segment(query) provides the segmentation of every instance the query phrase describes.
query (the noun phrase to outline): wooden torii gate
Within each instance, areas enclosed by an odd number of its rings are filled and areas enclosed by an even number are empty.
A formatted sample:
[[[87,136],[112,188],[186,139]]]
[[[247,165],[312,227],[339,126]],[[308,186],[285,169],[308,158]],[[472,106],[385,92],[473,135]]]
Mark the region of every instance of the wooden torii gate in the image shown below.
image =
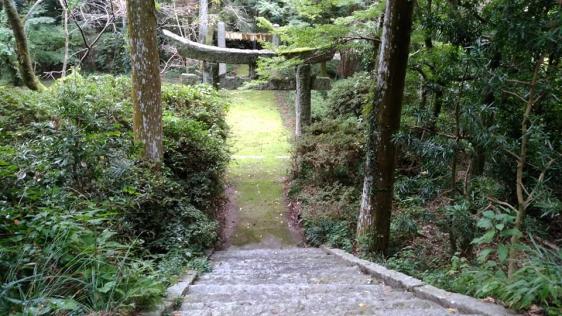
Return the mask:
[[[184,57],[203,61],[214,64],[213,68],[213,82],[219,83],[218,68],[218,64],[243,64],[256,65],[258,58],[270,58],[278,56],[282,56],[289,59],[294,58],[300,58],[303,62],[297,66],[295,80],[271,80],[266,83],[260,85],[256,88],[266,90],[296,90],[295,109],[296,113],[295,126],[295,134],[297,137],[301,135],[303,126],[310,124],[311,118],[311,90],[329,90],[331,87],[331,82],[329,78],[321,77],[317,78],[311,75],[311,64],[319,63],[328,61],[333,58],[334,52],[323,52],[316,49],[304,49],[292,52],[281,53],[277,53],[270,50],[250,50],[231,48],[219,47],[198,43],[178,35],[165,29],[162,33],[171,40],[176,46],[179,54]]]

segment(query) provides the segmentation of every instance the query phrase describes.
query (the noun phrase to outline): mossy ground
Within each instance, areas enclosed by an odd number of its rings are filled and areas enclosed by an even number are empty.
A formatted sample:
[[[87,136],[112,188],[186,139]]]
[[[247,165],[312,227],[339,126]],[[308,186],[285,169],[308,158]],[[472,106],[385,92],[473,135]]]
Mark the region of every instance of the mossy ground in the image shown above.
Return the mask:
[[[289,142],[290,134],[283,124],[274,93],[270,91],[228,91],[227,95],[232,105],[227,116],[227,121],[231,129],[231,146],[233,153],[233,159],[229,166],[228,179],[235,189],[235,203],[238,209],[238,223],[230,242],[235,246],[274,241],[276,244],[285,245],[295,244],[287,223],[283,183],[289,164],[289,159],[291,146]]]

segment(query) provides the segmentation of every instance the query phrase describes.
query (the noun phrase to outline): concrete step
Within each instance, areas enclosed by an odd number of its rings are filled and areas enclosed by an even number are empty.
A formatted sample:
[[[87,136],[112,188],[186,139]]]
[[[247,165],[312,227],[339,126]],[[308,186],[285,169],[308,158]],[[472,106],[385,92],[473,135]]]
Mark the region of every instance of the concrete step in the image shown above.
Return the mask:
[[[297,258],[312,257],[331,257],[329,255],[320,249],[316,248],[301,248],[293,247],[292,248],[270,249],[233,250],[217,251],[212,255],[212,259],[216,260],[235,259],[248,259],[267,258],[271,259],[287,257]]]
[[[305,269],[310,269],[315,268],[317,270],[329,267],[339,266],[340,267],[349,267],[354,266],[353,264],[332,260],[328,257],[323,258],[305,258],[301,259],[297,258],[273,258],[269,260],[267,259],[246,259],[236,260],[236,259],[221,261],[215,259],[211,259],[211,267],[213,272],[219,271],[251,269],[252,270],[269,270],[274,271],[291,268],[304,270]]]
[[[334,267],[340,268],[351,267],[355,267],[355,265],[335,262],[325,259],[316,259],[312,260],[272,261],[269,262],[264,260],[256,261],[250,261],[246,260],[242,261],[222,262],[211,262],[212,273],[226,273],[230,271],[233,273],[246,270],[259,271],[270,271],[273,273],[280,273],[292,271],[318,271]]]
[[[320,315],[324,316],[335,315],[436,316],[457,314],[455,310],[444,308],[433,302],[415,297],[412,293],[384,285],[365,274],[355,265],[315,248],[285,248],[281,249],[256,249],[250,250],[234,249],[216,252],[211,259],[213,271],[201,276],[189,289],[180,310],[173,315],[271,315]]]
[[[326,297],[328,298],[290,300],[267,302],[248,301],[224,303],[225,302],[184,303],[180,312],[184,315],[401,315],[399,316],[412,315],[416,316],[427,315],[432,316],[455,315],[455,310],[448,311],[443,309],[438,306],[418,300],[400,301],[395,304],[386,304],[380,301],[370,301],[357,299]]]
[[[281,273],[271,272],[270,270],[256,271],[247,271],[247,270],[235,272],[231,274],[225,273],[214,273],[201,276],[198,280],[197,284],[214,284],[218,285],[231,284],[324,284],[369,284],[373,283],[372,279],[368,276],[361,274],[358,268],[352,267],[332,268],[316,271],[312,270],[306,271],[293,271]]]
[[[413,297],[411,293],[395,291],[388,287],[378,284],[373,285],[365,284],[289,284],[255,284],[211,285],[195,284],[190,287],[186,301],[195,302],[213,301],[224,302],[253,301],[277,301],[282,300],[288,297],[294,298],[305,297],[334,297],[338,298],[349,297],[372,297],[383,300],[387,299],[408,298]]]

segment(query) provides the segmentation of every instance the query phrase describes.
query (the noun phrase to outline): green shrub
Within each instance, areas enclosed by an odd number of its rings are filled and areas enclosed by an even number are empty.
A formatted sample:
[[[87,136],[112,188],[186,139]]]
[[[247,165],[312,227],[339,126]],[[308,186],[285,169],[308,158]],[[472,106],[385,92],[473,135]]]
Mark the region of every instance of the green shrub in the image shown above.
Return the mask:
[[[479,297],[486,297],[491,296],[496,297],[509,306],[518,309],[527,309],[534,304],[545,307],[548,315],[559,315],[562,311],[562,251],[558,249],[548,249],[533,242],[532,246],[523,246],[523,254],[519,263],[520,268],[514,272],[512,277],[508,278],[504,270],[499,267],[497,262],[493,260],[488,260],[483,264],[477,266],[465,265],[454,283],[454,289]]]
[[[305,221],[304,225],[305,229],[305,235],[309,244],[317,247],[324,244],[329,246],[343,249],[347,251],[352,251],[353,247],[353,238],[354,232],[349,228],[355,225],[351,223],[335,219],[321,217],[316,219],[308,221]]]
[[[162,99],[165,109],[171,111],[177,116],[186,119],[194,120],[203,123],[203,127],[210,132],[225,139],[227,135],[228,129],[225,118],[226,105],[221,95],[211,86],[205,85],[190,86],[174,84],[163,86]]]
[[[122,33],[103,33],[98,42],[99,43],[95,48],[92,54],[95,59],[95,70],[98,71],[115,74],[123,74],[129,72],[131,67],[130,63],[130,55],[127,49],[126,35]]]
[[[305,236],[309,244],[316,246],[327,244],[334,247],[339,247],[351,251],[353,246],[354,240],[356,218],[359,205],[358,196],[358,191],[353,187],[345,186],[338,183],[320,189],[312,186],[308,186],[297,190],[298,183],[292,185],[295,189],[292,194],[292,198],[298,201],[301,209],[301,215],[303,222]]]
[[[362,116],[364,106],[368,103],[369,97],[369,93],[372,82],[372,80],[367,73],[357,73],[349,78],[336,81],[329,93],[326,101],[328,109],[328,113],[332,118],[347,117],[352,116],[358,118]]]
[[[15,142],[20,142],[26,139],[26,137],[38,132],[36,128],[37,123],[46,121],[48,118],[48,114],[45,109],[33,101],[33,95],[26,94],[21,90],[10,88],[0,87],[0,145],[5,144],[12,144]]]
[[[329,183],[340,182],[347,185],[352,184],[358,184],[361,180],[363,171],[362,167],[364,159],[364,141],[362,129],[360,122],[356,119],[352,118],[346,119],[329,119],[315,123],[306,128],[305,134],[298,140],[296,154],[300,157],[302,174],[303,177],[308,177],[316,183]]]
[[[49,314],[61,313],[82,314],[100,311],[115,313],[133,312],[158,301],[171,278],[216,242],[218,224],[212,217],[213,212],[223,201],[222,179],[228,159],[226,144],[225,103],[206,86],[185,88],[174,86],[164,88],[164,127],[166,154],[159,172],[139,159],[139,146],[133,140],[129,79],[106,76],[94,76],[85,78],[75,73],[55,83],[45,92],[37,93],[27,92],[25,97],[11,90],[0,89],[0,112],[5,123],[1,132],[0,156],[0,235],[5,236],[0,241],[0,270],[8,272],[0,274],[0,313]],[[198,260],[192,265],[204,267],[204,263]]]
[[[151,262],[139,258],[135,253],[138,248],[138,242],[121,243],[112,229],[104,229],[104,225],[112,226],[113,214],[109,212],[67,197],[70,201],[61,201],[61,197],[56,195],[34,214],[29,214],[23,209],[12,210],[7,208],[2,209],[3,219],[0,229],[3,233],[13,234],[13,237],[1,240],[0,268],[4,271],[0,291],[0,313],[5,314],[20,312],[24,314],[43,315],[61,312],[83,314],[93,311],[130,311],[154,304],[160,298],[165,286],[164,280],[157,275]],[[58,208],[55,204],[62,204],[66,207],[75,206],[73,210]]]

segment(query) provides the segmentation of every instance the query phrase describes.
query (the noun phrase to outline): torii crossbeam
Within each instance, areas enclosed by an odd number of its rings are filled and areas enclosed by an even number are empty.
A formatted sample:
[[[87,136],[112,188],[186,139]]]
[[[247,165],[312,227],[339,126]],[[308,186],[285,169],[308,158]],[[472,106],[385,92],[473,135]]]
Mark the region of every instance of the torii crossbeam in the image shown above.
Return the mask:
[[[317,89],[326,90],[330,89],[330,82],[329,78],[316,78],[311,75],[311,69],[310,64],[325,62],[331,60],[334,55],[334,50],[326,51],[308,48],[285,52],[278,53],[270,50],[248,50],[231,48],[219,47],[197,43],[167,30],[163,30],[163,34],[176,44],[179,55],[184,57],[217,64],[221,63],[228,64],[244,64],[255,65],[259,58],[270,58],[278,56],[282,56],[288,59],[298,58],[302,63],[297,67],[296,76],[294,81],[279,82],[271,81],[261,85],[257,88],[271,90],[281,90],[296,89],[296,97],[295,103],[296,116],[295,133],[298,137],[302,134],[302,126],[310,124],[311,118],[311,90],[315,88]]]

